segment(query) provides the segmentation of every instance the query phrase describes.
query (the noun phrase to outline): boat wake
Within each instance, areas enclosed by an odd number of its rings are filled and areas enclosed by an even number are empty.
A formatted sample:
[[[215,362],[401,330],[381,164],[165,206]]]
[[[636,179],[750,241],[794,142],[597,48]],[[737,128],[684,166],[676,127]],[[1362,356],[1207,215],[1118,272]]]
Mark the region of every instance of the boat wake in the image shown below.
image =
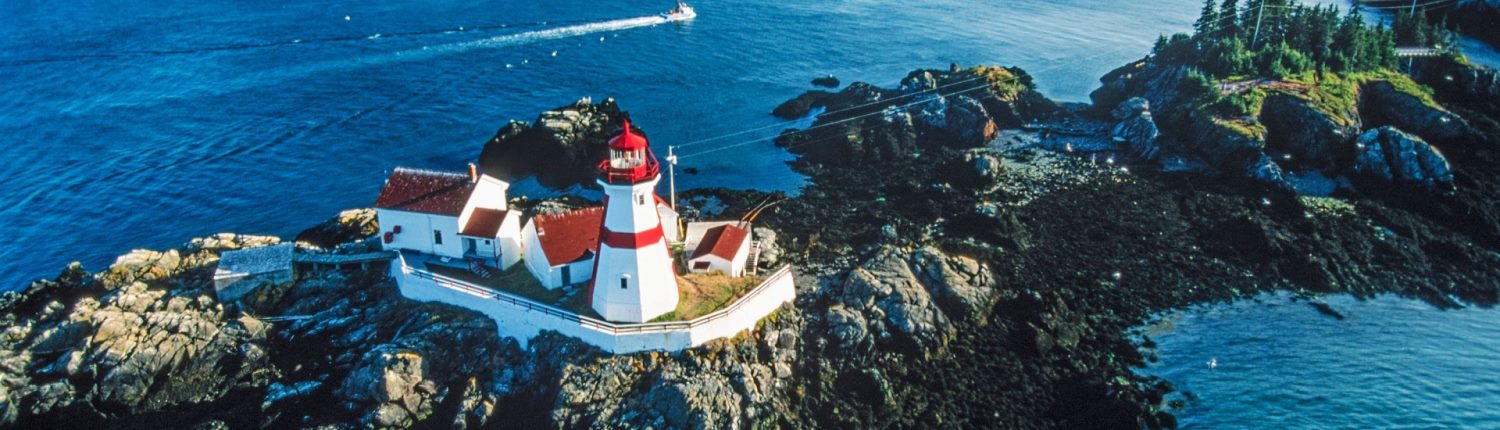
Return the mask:
[[[669,20],[660,16],[643,16],[639,17],[589,23],[519,33],[500,35],[478,40],[426,47],[416,50],[400,52],[396,55],[412,55],[420,53],[439,53],[443,54],[463,52],[472,50],[513,46],[548,40],[552,40],[583,36],[596,33],[625,30],[662,24]]]

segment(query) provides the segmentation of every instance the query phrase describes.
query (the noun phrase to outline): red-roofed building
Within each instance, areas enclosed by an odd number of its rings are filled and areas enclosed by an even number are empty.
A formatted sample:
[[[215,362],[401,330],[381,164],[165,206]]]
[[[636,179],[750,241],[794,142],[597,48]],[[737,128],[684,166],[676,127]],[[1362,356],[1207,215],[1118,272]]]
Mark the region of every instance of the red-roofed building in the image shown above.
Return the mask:
[[[544,287],[551,289],[588,282],[592,277],[593,264],[597,253],[600,229],[604,213],[604,207],[591,207],[558,214],[533,216],[526,224],[521,233],[526,249],[526,267]]]
[[[688,260],[689,269],[696,272],[718,271],[736,277],[743,276],[750,249],[750,233],[747,229],[735,224],[725,224],[708,228],[696,242],[696,247],[692,250]]]
[[[520,224],[519,214],[508,210],[506,196],[508,183],[487,175],[479,175],[472,164],[468,174],[397,167],[389,176],[374,204],[381,231],[383,248],[389,250],[406,250],[467,260],[503,270],[521,259]]]

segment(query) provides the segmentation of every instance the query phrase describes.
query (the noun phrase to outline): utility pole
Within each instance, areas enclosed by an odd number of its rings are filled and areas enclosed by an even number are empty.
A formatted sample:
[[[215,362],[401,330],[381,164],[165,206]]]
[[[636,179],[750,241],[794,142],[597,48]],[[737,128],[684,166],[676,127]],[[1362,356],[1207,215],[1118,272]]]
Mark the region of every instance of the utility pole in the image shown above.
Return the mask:
[[[675,155],[673,146],[669,146],[667,160],[669,164],[669,181],[670,207],[676,212],[675,179],[675,166],[677,163],[677,156]]]
[[[1258,34],[1263,16],[1265,4],[1265,0],[1260,0],[1255,29],[1253,33],[1251,45],[1249,47],[1250,50],[1255,51],[1258,38]]]

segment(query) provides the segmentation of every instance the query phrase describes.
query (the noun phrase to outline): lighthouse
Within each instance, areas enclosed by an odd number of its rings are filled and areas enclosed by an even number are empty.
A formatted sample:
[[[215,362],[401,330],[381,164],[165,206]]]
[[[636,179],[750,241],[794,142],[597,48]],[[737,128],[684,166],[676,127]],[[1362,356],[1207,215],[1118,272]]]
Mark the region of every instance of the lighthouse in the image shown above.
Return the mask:
[[[621,322],[645,322],[675,309],[679,301],[677,280],[657,206],[658,199],[654,191],[660,179],[660,165],[649,147],[647,139],[633,130],[627,119],[620,134],[609,141],[609,158],[599,164],[600,175],[597,181],[603,188],[605,196],[605,208],[600,229],[596,266],[590,289],[593,309],[606,320]]]

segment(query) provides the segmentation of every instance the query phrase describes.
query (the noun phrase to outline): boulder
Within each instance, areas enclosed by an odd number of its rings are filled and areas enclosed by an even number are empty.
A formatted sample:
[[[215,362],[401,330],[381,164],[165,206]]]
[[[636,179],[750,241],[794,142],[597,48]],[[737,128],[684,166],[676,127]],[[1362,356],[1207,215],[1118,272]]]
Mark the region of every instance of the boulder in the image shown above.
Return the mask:
[[[1361,87],[1360,111],[1366,119],[1366,123],[1373,126],[1388,125],[1421,137],[1425,141],[1443,145],[1451,143],[1464,143],[1469,140],[1480,138],[1465,119],[1438,106],[1422,96],[1404,91],[1390,82],[1381,80],[1371,82]]]
[[[831,74],[813,79],[811,83],[816,86],[835,88],[841,85],[840,79]]]
[[[1353,168],[1354,173],[1386,183],[1403,184],[1430,191],[1446,191],[1452,189],[1454,177],[1449,163],[1441,153],[1419,137],[1404,132],[1394,127],[1385,126],[1370,130],[1360,136],[1357,145],[1359,152]]]
[[[947,316],[937,308],[928,289],[911,269],[907,254],[895,247],[887,246],[878,251],[876,255],[853,270],[843,286],[841,300],[846,305],[872,316],[866,320],[877,321],[891,328],[891,332],[902,334],[916,356],[926,357],[942,351],[954,332]]]
[[[136,282],[150,282],[163,279],[178,273],[180,264],[182,260],[179,252],[175,249],[162,252],[143,249],[137,249],[126,254],[119,256],[107,270],[97,275],[101,283],[108,289],[114,289],[132,284]]]
[[[1122,102],[1110,114],[1118,121],[1111,131],[1111,138],[1116,144],[1116,151],[1127,159],[1137,162],[1153,162],[1158,158],[1160,151],[1157,141],[1160,133],[1151,115],[1149,101],[1139,97],[1133,97]]]
[[[375,210],[368,208],[343,210],[338,215],[301,232],[296,236],[295,241],[315,246],[321,248],[333,248],[346,243],[353,242],[369,238],[379,232]]]
[[[480,156],[480,167],[484,173],[506,180],[533,175],[543,185],[556,188],[592,183],[596,164],[607,156],[607,140],[619,131],[622,120],[628,117],[612,99],[597,104],[587,97],[572,104],[541,113],[530,125],[514,120],[503,127],[485,144]]]
[[[784,102],[773,109],[772,114],[777,117],[789,120],[803,117],[816,108],[825,106],[826,101],[835,94],[826,91],[816,90],[808,91],[797,97]]]
[[[434,404],[438,402],[436,384],[424,378],[423,356],[414,351],[391,348],[379,348],[366,354],[360,365],[345,378],[338,395],[356,405],[356,411],[368,411],[362,418],[367,425],[378,427],[408,427],[410,422],[420,420],[431,414]]]
[[[951,256],[934,247],[929,246],[917,250],[912,257],[912,265],[918,278],[933,294],[939,306],[949,315],[955,318],[982,322],[998,298],[995,277],[987,266],[971,258],[960,256]]]
[[[780,247],[777,243],[778,236],[775,230],[764,227],[755,227],[753,230],[753,235],[760,248],[759,253],[759,263],[762,269],[773,269],[777,267],[781,260],[782,251]]]
[[[1353,142],[1360,129],[1359,112],[1323,112],[1314,107],[1314,102],[1299,97],[1276,92],[1266,98],[1258,117],[1267,130],[1266,144],[1269,150],[1289,155],[1282,162],[1292,166],[1328,171],[1336,166],[1346,165],[1354,154]]]

